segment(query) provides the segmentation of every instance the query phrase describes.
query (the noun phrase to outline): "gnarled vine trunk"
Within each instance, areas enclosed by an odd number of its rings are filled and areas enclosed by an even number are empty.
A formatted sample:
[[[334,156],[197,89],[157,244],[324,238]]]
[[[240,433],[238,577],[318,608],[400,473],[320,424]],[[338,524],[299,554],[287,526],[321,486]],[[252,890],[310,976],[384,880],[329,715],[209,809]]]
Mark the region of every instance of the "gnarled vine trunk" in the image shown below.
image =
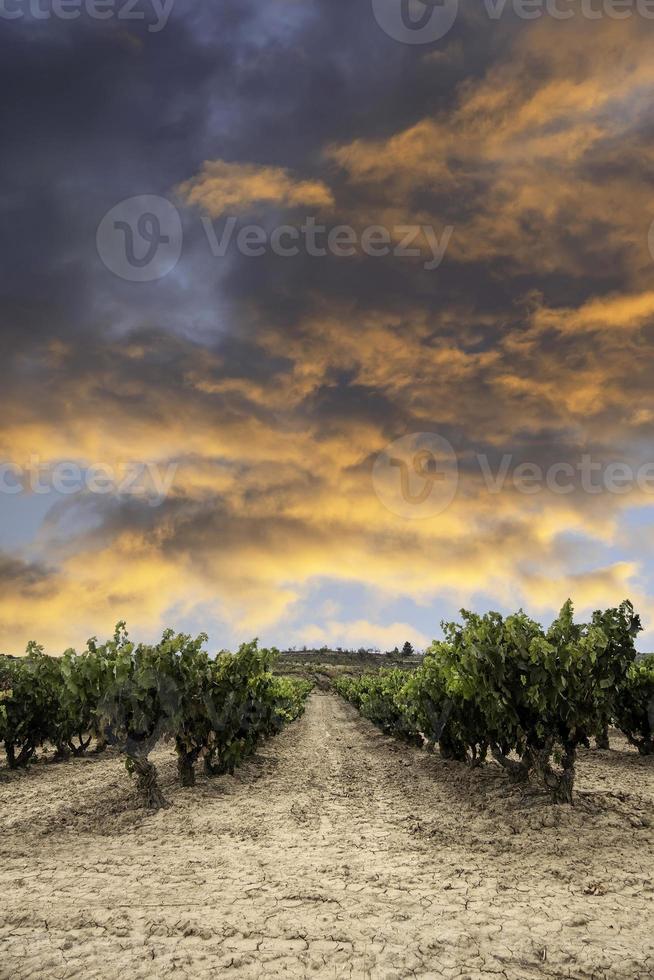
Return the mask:
[[[143,756],[129,756],[133,770],[137,777],[137,790],[145,806],[149,809],[161,809],[169,806],[158,784],[158,775],[155,765]]]
[[[79,733],[78,738],[78,743],[76,745],[72,739],[68,741],[68,747],[75,757],[80,757],[85,754],[91,742],[92,737],[90,734],[85,740],[83,733]]]
[[[191,787],[195,785],[195,772],[194,767],[201,750],[197,748],[187,752],[177,745],[177,752],[178,754],[177,763],[180,785],[184,787]]]
[[[29,762],[37,749],[31,742],[27,742],[22,747],[16,756],[16,746],[12,743],[6,743],[5,748],[8,766],[13,770],[25,767]]]
[[[596,736],[595,740],[597,749],[604,750],[610,749],[609,732],[609,728],[608,724],[604,724]]]
[[[488,749],[488,743],[483,742],[471,746],[469,755],[467,755],[467,761],[472,768],[480,767],[485,762]]]
[[[468,761],[467,753],[464,745],[458,739],[451,737],[446,728],[439,739],[439,747],[441,755],[444,759],[460,761],[464,762]]]
[[[646,756],[654,754],[654,737],[650,738],[638,738],[625,732],[628,742],[637,749],[640,755]]]
[[[128,760],[128,767],[137,776],[137,791],[146,808],[155,810],[169,807],[168,802],[163,795],[158,783],[158,774],[155,765],[149,761],[148,755],[156,743],[156,738],[148,738],[141,741],[129,738],[124,750]]]
[[[542,783],[550,792],[553,802],[572,804],[575,773],[576,747],[573,743],[568,743],[564,747],[560,771],[554,770],[550,761],[552,745],[548,745],[537,753],[535,759],[535,769]]]
[[[527,753],[521,760],[515,760],[510,758],[497,746],[492,746],[491,751],[493,757],[507,773],[511,783],[521,783],[527,781],[532,763],[531,756]]]

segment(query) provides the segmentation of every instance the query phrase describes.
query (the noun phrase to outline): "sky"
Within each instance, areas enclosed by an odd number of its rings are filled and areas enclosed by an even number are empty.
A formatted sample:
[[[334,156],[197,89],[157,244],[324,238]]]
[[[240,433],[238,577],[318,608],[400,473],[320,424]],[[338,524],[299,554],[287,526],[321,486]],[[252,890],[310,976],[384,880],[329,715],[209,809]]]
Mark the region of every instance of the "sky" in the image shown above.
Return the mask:
[[[4,0],[0,14],[1,129],[0,182],[0,650],[19,654],[33,638],[55,654],[126,619],[132,636],[151,640],[165,627],[208,634],[212,648],[230,648],[254,636],[276,646],[425,647],[461,609],[513,611],[520,606],[546,622],[571,597],[580,616],[630,597],[645,622],[640,649],[654,649],[654,470],[652,372],[654,365],[654,59],[654,23],[641,3],[622,18],[607,0],[547,3],[529,19],[518,3],[457,3],[425,7],[416,0],[191,0],[97,7],[89,0]]]

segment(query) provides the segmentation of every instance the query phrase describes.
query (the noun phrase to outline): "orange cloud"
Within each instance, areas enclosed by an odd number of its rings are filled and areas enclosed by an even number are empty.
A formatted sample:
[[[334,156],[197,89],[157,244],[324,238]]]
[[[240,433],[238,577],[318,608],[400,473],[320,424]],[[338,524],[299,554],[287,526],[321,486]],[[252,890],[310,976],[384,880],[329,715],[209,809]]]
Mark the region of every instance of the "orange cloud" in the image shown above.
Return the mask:
[[[278,205],[284,207],[305,206],[319,208],[328,207],[333,204],[333,197],[328,187],[321,180],[298,180],[287,169],[246,163],[229,163],[222,160],[206,161],[202,170],[196,177],[179,185],[177,192],[187,204],[198,207],[212,217],[217,217],[228,211],[243,211],[256,204]]]
[[[453,223],[456,229],[447,255],[463,263],[503,259],[512,270],[562,271],[569,275],[606,275],[610,262],[625,264],[635,279],[652,266],[647,249],[647,229],[652,217],[642,205],[651,198],[650,177],[654,151],[643,138],[642,129],[654,91],[654,64],[650,58],[650,33],[642,30],[638,20],[554,23],[545,18],[517,35],[509,59],[492,67],[482,79],[468,80],[459,87],[458,104],[384,139],[361,139],[328,148],[328,158],[340,166],[346,179],[370,204],[358,206],[357,221],[364,223],[375,216],[384,223]],[[611,63],[611,84],[607,86],[604,65]],[[424,204],[424,194],[433,197],[433,205]]]

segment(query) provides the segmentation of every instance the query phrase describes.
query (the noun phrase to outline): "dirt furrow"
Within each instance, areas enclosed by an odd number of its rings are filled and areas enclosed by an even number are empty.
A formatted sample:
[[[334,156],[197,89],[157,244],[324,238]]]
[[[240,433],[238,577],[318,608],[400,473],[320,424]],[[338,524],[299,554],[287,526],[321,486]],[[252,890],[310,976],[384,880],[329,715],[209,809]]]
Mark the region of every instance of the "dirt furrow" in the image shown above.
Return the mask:
[[[0,969],[1,978],[216,977],[295,976],[397,978],[557,977],[637,980],[654,975],[654,873],[652,815],[654,768],[618,742],[618,751],[587,753],[582,756],[579,803],[573,808],[554,808],[537,792],[511,788],[494,765],[475,772],[386,738],[335,696],[315,693],[303,719],[272,740],[234,778],[200,779],[194,790],[176,787],[173,754],[164,746],[156,754],[171,809],[152,815],[135,808],[119,757],[38,766],[22,777],[4,775],[0,787],[1,842]]]

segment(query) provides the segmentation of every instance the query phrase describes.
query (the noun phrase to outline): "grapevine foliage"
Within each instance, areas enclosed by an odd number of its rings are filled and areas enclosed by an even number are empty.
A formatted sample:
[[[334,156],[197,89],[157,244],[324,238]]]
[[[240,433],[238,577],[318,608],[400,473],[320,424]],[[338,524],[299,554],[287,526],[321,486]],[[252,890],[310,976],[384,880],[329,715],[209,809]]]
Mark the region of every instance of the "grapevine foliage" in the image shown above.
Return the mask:
[[[207,636],[193,637],[167,630],[157,644],[133,644],[124,623],[120,622],[109,642],[101,644],[93,637],[80,655],[69,649],[61,658],[47,657],[39,646],[31,642],[23,659],[0,658],[0,738],[4,743],[9,767],[25,767],[44,743],[55,745],[57,758],[85,754],[94,735],[100,749],[110,742],[118,745],[126,758],[127,770],[136,775],[139,792],[146,806],[157,808],[167,805],[159,787],[156,769],[148,756],[160,739],[174,740],[181,784],[193,786],[195,762],[203,755],[208,774],[231,772],[253,751],[260,740],[275,733],[302,713],[311,685],[304,681],[276,677],[271,673],[277,651],[260,649],[256,641],[242,646],[236,654],[224,653],[212,660],[203,648]]]
[[[381,669],[378,673],[365,675],[359,679],[341,678],[335,681],[335,688],[356,706],[361,713],[385,732],[400,737],[410,743],[421,744],[421,739],[416,728],[411,722],[407,703],[403,693],[410,673],[400,669]]]
[[[462,610],[461,623],[443,623],[444,641],[433,643],[416,671],[381,671],[375,675],[337,680],[336,689],[385,732],[439,747],[443,756],[480,765],[490,752],[514,781],[534,779],[548,789],[555,802],[572,802],[576,756],[579,745],[588,745],[590,737],[604,738],[610,723],[615,722],[642,753],[654,752],[654,656],[636,664],[634,640],[641,627],[639,618],[628,601],[613,609],[595,612],[589,624],[574,623],[572,602],[568,601],[547,631],[521,611],[505,618],[495,611],[482,616]]]
[[[635,746],[642,755],[654,755],[654,655],[649,655],[630,667],[625,681],[620,687],[617,698],[616,711],[616,722],[631,744]]]

